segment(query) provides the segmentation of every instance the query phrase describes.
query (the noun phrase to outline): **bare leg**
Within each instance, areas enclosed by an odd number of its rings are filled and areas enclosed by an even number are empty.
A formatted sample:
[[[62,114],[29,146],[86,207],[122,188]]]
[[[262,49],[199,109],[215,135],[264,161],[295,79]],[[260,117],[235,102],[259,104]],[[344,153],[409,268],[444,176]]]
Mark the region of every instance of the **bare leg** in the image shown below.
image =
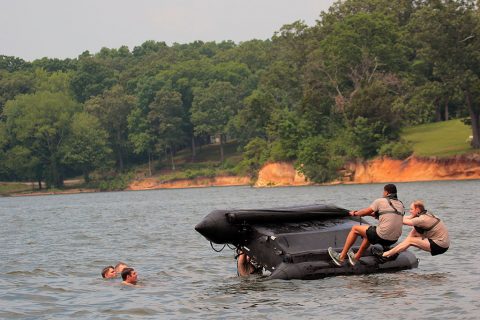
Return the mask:
[[[365,237],[362,242],[359,249],[356,254],[355,257],[356,260],[359,260],[362,256],[364,252],[368,247],[370,244],[367,238]]]
[[[405,240],[390,250],[383,253],[384,258],[385,257],[389,257],[398,253],[405,251],[408,247],[412,245],[421,249],[425,251],[430,252],[431,251],[430,246],[428,239],[422,239],[421,237],[411,236],[409,235]]]
[[[342,251],[340,255],[340,260],[344,260],[346,257],[348,251],[355,242],[358,236],[360,236],[365,239],[366,239],[366,230],[368,229],[369,225],[357,225],[353,226],[347,237],[345,244]],[[362,250],[362,246],[364,245],[363,241],[359,251]],[[362,252],[364,251],[366,247],[365,247]],[[359,254],[357,253],[356,257]],[[368,246],[368,242],[367,240],[367,244]]]

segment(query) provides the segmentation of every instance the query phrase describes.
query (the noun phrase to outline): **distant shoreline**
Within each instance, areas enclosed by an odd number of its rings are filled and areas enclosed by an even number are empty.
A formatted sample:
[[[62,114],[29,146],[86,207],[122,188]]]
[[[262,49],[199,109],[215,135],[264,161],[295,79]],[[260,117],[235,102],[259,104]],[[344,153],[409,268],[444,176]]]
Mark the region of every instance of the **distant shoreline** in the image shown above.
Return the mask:
[[[396,160],[388,158],[378,158],[367,161],[351,162],[346,165],[341,179],[320,185],[358,184],[397,182],[441,181],[454,180],[459,181],[480,179],[480,154],[474,154],[448,158],[427,158],[413,157],[403,160]],[[206,177],[190,179],[183,179],[171,181],[161,181],[157,178],[148,178],[135,180],[125,189],[116,191],[136,191],[166,189],[179,189],[213,187],[236,186],[271,187],[300,186],[318,185],[307,180],[302,174],[295,170],[293,164],[284,162],[266,164],[260,171],[257,180],[254,184],[249,177],[239,176],[221,176],[210,178]],[[97,189],[72,188],[64,190],[25,192],[14,192],[3,195],[12,197],[70,194],[104,192]]]

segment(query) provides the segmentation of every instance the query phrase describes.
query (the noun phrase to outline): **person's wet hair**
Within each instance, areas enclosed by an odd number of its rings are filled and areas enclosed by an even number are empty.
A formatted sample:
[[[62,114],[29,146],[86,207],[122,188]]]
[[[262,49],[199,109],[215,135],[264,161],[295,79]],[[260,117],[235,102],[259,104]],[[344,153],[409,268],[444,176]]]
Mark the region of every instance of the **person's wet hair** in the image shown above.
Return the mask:
[[[105,278],[106,273],[107,273],[110,268],[114,270],[115,270],[113,266],[108,266],[104,268],[101,273],[103,279],[104,278]]]
[[[121,274],[123,282],[124,281],[125,281],[128,275],[130,275],[133,270],[134,272],[134,269],[132,268],[125,268],[122,272]]]
[[[128,267],[128,265],[122,262],[118,262],[120,263],[117,263],[115,267],[115,271],[117,272],[119,271],[121,267],[123,267],[122,270]]]
[[[393,184],[388,184],[384,186],[384,190],[389,194],[395,194],[397,193],[397,189],[395,185]]]

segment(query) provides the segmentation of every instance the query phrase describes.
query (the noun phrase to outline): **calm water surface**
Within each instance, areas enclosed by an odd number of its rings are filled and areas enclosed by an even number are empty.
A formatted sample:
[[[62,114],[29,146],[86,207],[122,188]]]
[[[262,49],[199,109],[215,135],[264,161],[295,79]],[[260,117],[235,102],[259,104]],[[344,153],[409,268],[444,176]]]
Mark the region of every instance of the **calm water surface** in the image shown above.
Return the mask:
[[[220,253],[214,252],[207,241],[193,230],[194,225],[212,210],[223,208],[255,208],[320,203],[330,203],[349,209],[361,209],[381,194],[383,184],[260,189],[245,187],[233,187],[88,194],[10,198],[0,198],[0,318],[60,319],[69,318],[126,319],[135,318],[170,319],[203,318],[233,318],[290,319],[294,317],[305,319],[386,319],[477,319],[480,312],[479,205],[480,181],[434,182],[398,184],[400,198],[406,203],[418,198],[425,199],[428,207],[446,221],[452,240],[452,246],[446,254],[436,257],[413,249],[420,261],[419,268],[395,273],[358,276],[343,276],[311,281],[263,281],[259,278],[237,279],[233,252],[227,249]],[[140,286],[124,287],[119,279],[105,280],[100,277],[101,268],[124,260],[139,272]],[[405,226],[404,235],[410,230]]]

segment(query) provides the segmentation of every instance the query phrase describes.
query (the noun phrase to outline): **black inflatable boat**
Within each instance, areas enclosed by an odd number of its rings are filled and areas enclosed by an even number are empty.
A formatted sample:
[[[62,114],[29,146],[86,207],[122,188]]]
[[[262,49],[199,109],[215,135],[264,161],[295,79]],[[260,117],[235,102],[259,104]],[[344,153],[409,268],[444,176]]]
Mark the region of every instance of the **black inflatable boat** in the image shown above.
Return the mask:
[[[348,210],[331,205],[311,205],[307,206],[266,209],[236,210],[215,210],[208,215],[194,228],[211,242],[219,244],[230,244],[244,251],[256,265],[265,269],[269,275],[269,279],[316,279],[328,276],[347,274],[360,274],[395,271],[414,268],[418,266],[418,261],[414,254],[408,251],[403,252],[393,259],[387,261],[378,259],[374,254],[374,250],[382,250],[382,247],[370,246],[357,264],[353,267],[346,263],[341,267],[335,266],[328,254],[327,247],[334,247],[338,252],[342,249],[346,238],[353,225],[366,223],[363,219],[349,216]],[[352,249],[356,252],[361,242],[360,236]]]

